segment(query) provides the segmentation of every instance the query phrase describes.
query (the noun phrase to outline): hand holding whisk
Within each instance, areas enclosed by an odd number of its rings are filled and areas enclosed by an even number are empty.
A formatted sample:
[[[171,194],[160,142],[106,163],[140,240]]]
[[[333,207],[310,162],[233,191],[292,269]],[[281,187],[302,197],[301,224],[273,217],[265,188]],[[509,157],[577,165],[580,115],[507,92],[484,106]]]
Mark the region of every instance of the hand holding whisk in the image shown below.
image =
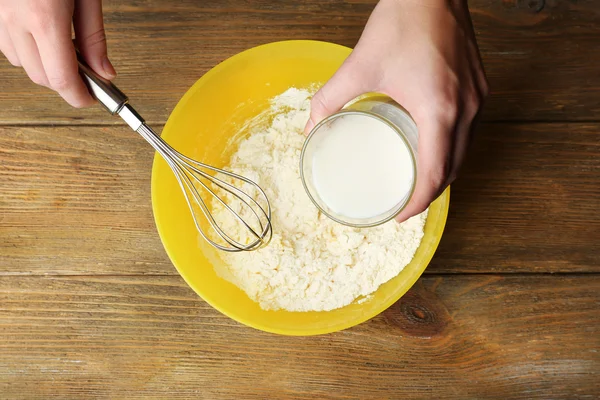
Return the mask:
[[[128,98],[115,85],[94,73],[79,56],[79,65],[80,71],[92,95],[113,115],[118,114],[132,129],[140,134],[165,160],[173,172],[184,195],[197,229],[204,239],[219,250],[232,252],[256,250],[270,241],[272,234],[270,203],[264,191],[253,181],[237,174],[207,165],[192,159],[180,153],[163,140],[145,123],[143,118],[128,104]],[[245,233],[242,237],[237,237],[230,232],[226,232],[214,216],[209,207],[208,201],[203,198],[202,193],[207,194],[219,208],[234,215],[234,222],[244,229],[234,229]],[[205,231],[206,224],[212,228],[212,235]]]

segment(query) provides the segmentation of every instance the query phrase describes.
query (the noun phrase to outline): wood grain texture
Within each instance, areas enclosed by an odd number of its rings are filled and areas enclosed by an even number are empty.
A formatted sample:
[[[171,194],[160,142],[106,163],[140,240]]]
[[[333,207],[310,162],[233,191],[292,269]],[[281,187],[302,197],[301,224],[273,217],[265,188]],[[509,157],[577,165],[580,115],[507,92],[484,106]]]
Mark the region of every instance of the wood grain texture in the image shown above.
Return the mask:
[[[123,127],[11,127],[0,130],[0,274],[175,274],[158,238],[152,215],[150,197],[151,149],[144,141]],[[460,179],[453,187],[448,225],[439,249],[427,273],[502,272],[600,272],[600,153],[600,124],[578,124],[482,124],[469,159]]]
[[[287,39],[311,39],[329,41],[353,47],[357,41],[376,0],[355,0],[351,2],[339,0],[278,0],[225,0],[209,2],[193,0],[178,1],[162,0],[125,1],[109,0],[105,2],[106,23],[111,56],[120,74],[116,81],[146,118],[153,123],[164,123],[178,100],[195,81],[216,64],[241,51],[260,44]],[[540,121],[597,120],[600,113],[600,45],[600,2],[593,0],[471,0],[470,5],[478,40],[493,92],[483,116],[484,120]],[[123,122],[109,116],[99,107],[88,110],[73,110],[58,100],[53,92],[30,83],[22,70],[13,68],[3,58],[0,62],[0,124],[70,123],[81,124],[118,124]]]
[[[124,127],[31,128],[2,128],[0,135],[0,256],[0,274],[43,274],[47,273],[70,274],[130,274],[175,273],[160,243],[153,219],[150,196],[150,181],[153,150],[143,139]]]
[[[264,399],[397,399],[401,398],[488,399],[592,399],[600,396],[600,310],[600,277],[548,277],[449,276],[424,278],[404,298],[377,318],[347,331],[319,337],[292,338],[267,334],[238,325],[198,299],[179,277],[0,277],[0,392],[5,399],[147,398]]]
[[[153,220],[150,199],[150,175],[153,153],[145,142],[99,108],[72,110],[48,90],[36,87],[0,57],[0,319],[0,399],[170,398],[242,399],[600,399],[600,73],[600,2],[593,0],[473,0],[468,2],[493,92],[460,180],[453,186],[449,221],[439,248],[426,273],[402,299],[378,317],[353,329],[319,337],[293,338],[270,335],[241,326],[201,301],[175,272],[162,247]],[[182,94],[211,67],[230,56],[258,44],[287,39],[316,39],[354,46],[376,0],[223,0],[210,2],[197,0],[104,0],[110,52],[120,74],[117,82],[144,116],[159,129]]]
[[[459,178],[452,187],[450,211],[447,225],[441,244],[427,272],[600,272],[600,164],[600,124],[483,124],[479,128],[467,162]]]

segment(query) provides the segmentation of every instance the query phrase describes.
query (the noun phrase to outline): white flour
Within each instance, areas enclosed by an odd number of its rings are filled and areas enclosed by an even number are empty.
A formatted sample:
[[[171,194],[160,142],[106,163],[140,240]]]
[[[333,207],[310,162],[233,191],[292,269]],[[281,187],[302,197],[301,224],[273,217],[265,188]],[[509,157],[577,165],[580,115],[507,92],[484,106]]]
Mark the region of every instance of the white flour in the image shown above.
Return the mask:
[[[269,126],[256,129],[242,142],[226,168],[253,180],[264,189],[272,205],[273,239],[269,245],[257,251],[220,254],[227,267],[227,278],[243,290],[264,309],[271,310],[283,309],[291,311],[325,311],[342,307],[372,293],[381,285],[397,275],[412,259],[422,239],[427,211],[402,224],[391,222],[378,227],[360,230],[335,223],[320,213],[309,199],[302,185],[299,172],[299,158],[304,141],[303,128],[309,117],[310,91],[292,88],[272,100],[270,114],[276,115]],[[228,229],[241,229],[230,214],[213,203],[216,217]]]

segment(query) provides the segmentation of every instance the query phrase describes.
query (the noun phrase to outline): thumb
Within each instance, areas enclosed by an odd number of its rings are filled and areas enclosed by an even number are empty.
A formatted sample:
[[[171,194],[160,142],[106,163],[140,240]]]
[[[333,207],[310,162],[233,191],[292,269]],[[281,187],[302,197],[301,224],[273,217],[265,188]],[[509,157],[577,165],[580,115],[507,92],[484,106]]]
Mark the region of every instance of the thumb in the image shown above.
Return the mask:
[[[102,4],[102,0],[75,0],[75,6],[73,20],[77,45],[83,57],[91,68],[98,74],[107,79],[113,79],[117,73],[107,57],[107,47],[103,21]]]
[[[310,118],[305,128],[305,133],[309,133],[315,125],[328,116],[338,111],[348,102],[358,96],[366,92],[364,88],[365,77],[360,74],[356,64],[349,58],[334,75],[313,97],[311,103],[311,111]]]

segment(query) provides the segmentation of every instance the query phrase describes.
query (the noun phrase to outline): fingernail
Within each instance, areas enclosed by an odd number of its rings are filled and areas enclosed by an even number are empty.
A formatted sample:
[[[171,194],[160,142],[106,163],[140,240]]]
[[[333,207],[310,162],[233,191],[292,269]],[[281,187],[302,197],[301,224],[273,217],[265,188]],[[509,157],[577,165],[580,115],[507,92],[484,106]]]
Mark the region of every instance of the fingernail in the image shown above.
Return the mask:
[[[305,132],[308,134],[313,129],[315,125],[312,119],[313,118],[310,118],[305,128]]]
[[[117,73],[116,73],[115,69],[108,58],[104,56],[102,63],[103,68],[105,72],[111,79],[115,77],[116,77]]]

